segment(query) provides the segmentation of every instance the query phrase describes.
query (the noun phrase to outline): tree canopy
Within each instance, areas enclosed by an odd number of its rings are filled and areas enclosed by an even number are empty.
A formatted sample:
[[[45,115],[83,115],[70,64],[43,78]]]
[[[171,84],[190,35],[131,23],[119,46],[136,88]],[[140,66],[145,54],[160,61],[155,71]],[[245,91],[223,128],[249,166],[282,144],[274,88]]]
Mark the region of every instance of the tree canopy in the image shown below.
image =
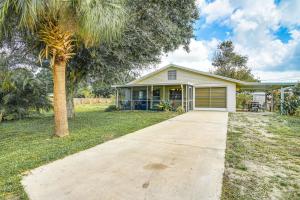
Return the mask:
[[[250,68],[247,65],[248,57],[246,56],[239,55],[238,53],[234,52],[234,46],[232,41],[222,41],[218,46],[214,56],[213,59],[212,65],[214,66],[214,70],[213,73],[219,75],[239,80],[246,81],[257,81],[252,73]]]
[[[55,0],[51,1],[47,0],[2,0],[0,3],[0,38],[12,38],[16,31],[27,43],[33,42],[35,48],[39,50],[39,60],[45,59],[50,60],[51,67],[53,68],[54,96],[55,130],[55,135],[60,136],[64,136],[69,134],[67,117],[65,79],[66,66],[68,62],[76,52],[76,45],[82,43],[86,46],[92,46],[100,43],[109,43],[120,36],[122,30],[125,24],[126,16],[124,0],[119,0],[99,1],[93,0],[89,1],[73,0],[65,1]]]
[[[89,39],[85,42],[81,38],[81,31],[74,29],[75,25],[79,20],[69,23],[74,17],[65,23],[58,24],[70,24],[65,27],[69,30],[75,30],[77,39],[73,43],[74,54],[67,63],[67,89],[70,102],[77,88],[79,83],[83,81],[91,83],[96,88],[99,93],[103,91],[108,94],[107,92],[111,92],[111,84],[118,84],[127,82],[137,76],[141,70],[155,65],[160,62],[161,55],[174,50],[180,46],[183,45],[187,51],[190,40],[193,36],[193,25],[198,16],[198,11],[194,0],[177,0],[155,1],[130,0],[121,2],[127,12],[125,16],[126,22],[122,27],[122,31],[117,36],[118,40],[108,40],[109,42],[101,42],[94,46],[85,44],[90,44]],[[12,44],[18,41],[23,43],[26,50],[20,52],[27,53],[33,66],[37,64],[37,59],[38,49],[46,46],[39,41],[39,37],[32,37],[32,34],[26,34],[29,30],[18,29],[19,21],[20,17],[12,12],[13,15],[5,16],[5,25],[9,27],[8,30],[15,30],[13,31],[1,31],[6,37],[4,39],[5,44]],[[43,63],[43,67],[51,67],[46,59]],[[76,3],[72,6],[81,1],[70,1]],[[47,71],[42,70],[44,74]],[[97,1],[89,1],[95,3]],[[42,55],[46,55],[44,51]],[[26,1],[31,3],[31,0]],[[32,48],[37,46],[39,48]],[[58,10],[62,11],[62,8]],[[59,16],[63,14],[59,13]]]
[[[132,0],[126,2],[126,8],[129,12],[126,26],[119,40],[115,40],[109,45],[105,43],[88,49],[84,46],[80,46],[80,50],[77,53],[71,60],[68,66],[69,95],[75,94],[78,83],[82,81],[91,80],[93,84],[101,88],[97,91],[103,91],[112,93],[111,84],[122,84],[137,76],[141,70],[148,68],[160,62],[160,58],[163,52],[167,53],[174,50],[183,44],[187,51],[190,40],[193,36],[193,24],[198,17],[198,11],[194,1],[190,0],[184,1],[179,0],[153,1]],[[68,107],[71,113],[72,106]],[[72,103],[72,101],[67,102]]]

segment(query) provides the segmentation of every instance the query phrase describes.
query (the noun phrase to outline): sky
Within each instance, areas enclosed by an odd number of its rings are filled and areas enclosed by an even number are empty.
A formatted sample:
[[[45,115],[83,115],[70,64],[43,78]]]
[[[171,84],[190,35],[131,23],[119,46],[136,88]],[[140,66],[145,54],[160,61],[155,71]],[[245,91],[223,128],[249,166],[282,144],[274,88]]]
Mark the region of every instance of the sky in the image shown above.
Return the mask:
[[[262,81],[275,82],[287,82],[300,80],[300,0],[196,0],[200,16],[194,25],[194,32],[195,38],[192,39],[190,45],[190,52],[188,53],[181,47],[173,52],[170,52],[162,57],[161,62],[157,67],[161,67],[171,63],[203,71],[208,71],[212,69],[211,61],[218,44],[222,41],[227,40],[232,40],[235,46],[235,51],[240,54],[248,56],[248,65],[252,70],[253,74]]]

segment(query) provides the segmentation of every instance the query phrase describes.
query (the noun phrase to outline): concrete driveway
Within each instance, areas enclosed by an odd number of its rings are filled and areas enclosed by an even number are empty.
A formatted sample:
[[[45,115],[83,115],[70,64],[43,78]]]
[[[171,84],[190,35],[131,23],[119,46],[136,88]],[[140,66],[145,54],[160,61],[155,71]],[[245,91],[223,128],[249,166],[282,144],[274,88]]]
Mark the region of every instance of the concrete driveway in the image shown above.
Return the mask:
[[[34,200],[66,200],[89,199],[106,200],[189,200],[219,199],[221,192],[227,129],[228,112],[194,111],[179,116],[105,143],[38,168],[31,171],[30,175],[23,178],[22,182],[29,197]]]

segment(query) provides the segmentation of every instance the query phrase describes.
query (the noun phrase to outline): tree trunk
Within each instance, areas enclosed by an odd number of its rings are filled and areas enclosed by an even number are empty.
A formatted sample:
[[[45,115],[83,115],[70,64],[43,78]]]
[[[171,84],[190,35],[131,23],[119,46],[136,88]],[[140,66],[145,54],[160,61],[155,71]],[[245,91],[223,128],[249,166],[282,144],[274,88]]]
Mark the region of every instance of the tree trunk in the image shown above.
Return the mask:
[[[67,115],[68,119],[71,119],[75,117],[75,115],[74,108],[75,110],[73,98],[74,97],[73,93],[74,93],[73,91],[69,91],[67,94]]]
[[[55,125],[55,135],[59,137],[61,137],[69,135],[68,126],[67,116],[66,99],[65,77],[66,75],[66,61],[55,61],[53,68],[54,89],[54,105]]]

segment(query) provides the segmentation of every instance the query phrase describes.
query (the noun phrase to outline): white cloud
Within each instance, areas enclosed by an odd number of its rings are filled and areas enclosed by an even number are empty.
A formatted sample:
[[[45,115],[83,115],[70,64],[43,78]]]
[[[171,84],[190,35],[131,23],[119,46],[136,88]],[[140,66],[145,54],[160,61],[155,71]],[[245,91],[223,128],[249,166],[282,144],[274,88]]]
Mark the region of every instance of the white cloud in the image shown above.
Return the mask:
[[[273,0],[256,1],[250,0],[218,0],[208,3],[204,0],[196,0],[200,12],[200,16],[205,18],[206,26],[214,22],[221,23],[231,28],[233,33],[228,34],[230,38],[234,42],[236,51],[249,57],[249,66],[252,67],[253,73],[262,80],[267,81],[277,81],[300,80],[300,30],[294,27],[300,26],[300,0],[296,0],[282,1],[278,7]],[[207,71],[212,68],[211,63],[211,58],[219,41],[216,39],[207,41],[205,40],[198,41],[192,40],[190,46],[191,52],[187,53],[181,48],[162,58],[161,66],[172,63],[189,67],[204,71]],[[281,25],[288,26],[291,36],[291,38],[286,44],[273,35]]]
[[[193,39],[192,38],[190,45],[190,51],[189,53],[185,51],[182,47],[173,52],[170,52],[169,54],[162,57],[161,62],[159,66],[164,66],[171,63],[189,67],[192,68],[204,71],[208,71],[212,68],[211,61],[211,57],[219,42],[218,40],[214,39],[213,39],[209,41],[197,41]]]
[[[217,0],[213,2],[208,4],[204,2],[203,1],[198,4],[200,8],[200,12],[201,14],[206,16],[206,21],[207,23],[211,23],[215,21],[230,15],[232,13],[233,9],[230,5],[229,0]]]
[[[259,79],[263,82],[267,81],[268,82],[295,82],[300,81],[300,71],[287,71],[283,72],[261,71],[255,71],[253,72],[256,77],[261,78]]]
[[[280,10],[282,16],[282,20],[283,24],[284,24],[288,26],[295,25],[299,25],[300,23],[300,1],[298,0],[289,0],[287,1],[282,1],[279,6],[279,10]]]

